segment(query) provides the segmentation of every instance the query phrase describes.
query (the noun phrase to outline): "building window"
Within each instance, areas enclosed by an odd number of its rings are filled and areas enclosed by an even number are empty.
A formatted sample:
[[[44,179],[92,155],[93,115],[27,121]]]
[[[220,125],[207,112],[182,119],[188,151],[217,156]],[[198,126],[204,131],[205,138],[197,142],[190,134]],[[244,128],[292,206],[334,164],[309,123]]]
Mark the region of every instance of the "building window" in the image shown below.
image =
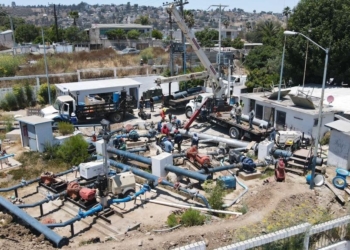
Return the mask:
[[[261,119],[263,118],[263,106],[258,104],[256,104],[256,116],[255,114],[256,118]]]
[[[314,119],[314,122],[313,127],[316,127],[318,124],[318,119]]]
[[[276,121],[277,129],[283,129],[283,128],[286,123],[286,112],[278,111],[277,110],[276,117]]]

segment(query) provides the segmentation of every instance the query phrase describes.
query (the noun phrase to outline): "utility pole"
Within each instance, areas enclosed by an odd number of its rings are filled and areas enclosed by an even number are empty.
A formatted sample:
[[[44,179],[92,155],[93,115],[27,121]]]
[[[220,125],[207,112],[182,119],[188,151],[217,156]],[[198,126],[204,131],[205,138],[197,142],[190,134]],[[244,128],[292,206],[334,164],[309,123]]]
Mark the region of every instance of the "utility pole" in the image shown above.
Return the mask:
[[[219,16],[219,56],[218,65],[219,63],[218,68],[219,75],[221,78],[221,26],[222,12],[224,9],[225,8],[230,6],[226,5],[218,4],[220,5],[210,5],[208,9],[210,9],[212,7],[218,7],[219,9],[219,13],[220,11]]]
[[[13,55],[14,55],[18,54],[16,53],[16,49],[15,46],[16,48],[15,37],[14,28],[12,19],[11,15],[8,15],[8,16],[10,20],[10,24],[12,32],[13,46]]]
[[[183,32],[181,31],[182,42],[183,48],[183,73],[186,74],[186,46],[185,42],[186,40]],[[184,18],[184,12],[183,5],[188,4],[188,1],[183,2],[183,0],[179,0],[181,1],[178,4],[179,7],[180,5],[180,11],[183,18]]]
[[[59,42],[59,37],[58,28],[57,17],[56,10],[56,6],[54,3],[54,12],[55,26],[56,38],[56,42]]]
[[[170,42],[170,73],[172,77],[174,74],[174,64],[173,47],[173,38],[172,33],[173,35],[173,25],[172,16],[171,12],[168,12],[169,16],[169,26]],[[167,6],[170,4],[167,2],[163,4],[163,6]]]

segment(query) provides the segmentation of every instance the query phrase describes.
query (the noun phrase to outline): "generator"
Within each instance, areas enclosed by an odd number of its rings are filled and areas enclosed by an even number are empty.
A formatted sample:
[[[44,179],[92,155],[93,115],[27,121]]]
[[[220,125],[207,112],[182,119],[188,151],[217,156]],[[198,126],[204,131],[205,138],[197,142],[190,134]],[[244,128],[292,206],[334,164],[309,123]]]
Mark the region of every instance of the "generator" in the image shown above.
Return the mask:
[[[104,165],[103,160],[92,161],[94,162],[81,163],[79,166],[79,172],[81,177],[85,179],[91,179],[97,176],[102,173],[104,173]]]

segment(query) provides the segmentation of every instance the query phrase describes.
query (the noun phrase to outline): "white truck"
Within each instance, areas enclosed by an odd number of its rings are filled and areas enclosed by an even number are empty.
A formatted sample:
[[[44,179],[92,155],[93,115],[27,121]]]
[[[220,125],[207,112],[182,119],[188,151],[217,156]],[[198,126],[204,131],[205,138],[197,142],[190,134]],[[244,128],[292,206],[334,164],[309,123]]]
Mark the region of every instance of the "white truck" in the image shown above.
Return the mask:
[[[78,122],[97,119],[106,118],[115,123],[121,122],[127,113],[132,113],[132,110],[137,107],[138,97],[138,93],[141,83],[129,78],[124,78],[120,79],[115,79],[92,81],[55,84],[57,97],[53,105],[42,109],[40,115],[53,121],[53,126],[57,128],[58,122],[64,121],[70,122],[72,113],[74,113],[78,119]]]

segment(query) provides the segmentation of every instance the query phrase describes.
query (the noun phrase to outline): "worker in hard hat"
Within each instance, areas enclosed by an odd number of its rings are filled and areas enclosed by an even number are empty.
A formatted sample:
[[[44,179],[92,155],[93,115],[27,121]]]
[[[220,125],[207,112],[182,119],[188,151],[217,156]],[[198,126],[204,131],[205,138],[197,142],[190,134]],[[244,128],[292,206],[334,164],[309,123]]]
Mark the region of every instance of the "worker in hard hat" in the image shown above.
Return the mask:
[[[174,133],[174,143],[177,144],[178,148],[178,151],[181,152],[181,146],[183,139],[183,138],[180,132],[176,129]]]
[[[198,133],[194,133],[191,141],[191,148],[193,146],[197,146],[198,147],[199,142],[199,138],[197,134]]]
[[[174,151],[174,148],[172,142],[170,140],[166,140],[163,142],[164,146],[164,151],[168,153],[170,153]]]
[[[171,120],[172,124],[173,124],[176,126],[176,130],[177,129],[181,127],[181,121],[182,120],[178,119],[177,118],[174,114],[172,117],[172,122]]]
[[[160,115],[162,119],[163,122],[165,120],[165,116],[167,109],[165,108],[161,108],[160,111]]]
[[[77,118],[75,113],[73,112],[72,112],[70,117],[70,121],[73,125],[77,125],[78,123],[78,118]],[[78,130],[80,129],[78,128],[77,128]]]

